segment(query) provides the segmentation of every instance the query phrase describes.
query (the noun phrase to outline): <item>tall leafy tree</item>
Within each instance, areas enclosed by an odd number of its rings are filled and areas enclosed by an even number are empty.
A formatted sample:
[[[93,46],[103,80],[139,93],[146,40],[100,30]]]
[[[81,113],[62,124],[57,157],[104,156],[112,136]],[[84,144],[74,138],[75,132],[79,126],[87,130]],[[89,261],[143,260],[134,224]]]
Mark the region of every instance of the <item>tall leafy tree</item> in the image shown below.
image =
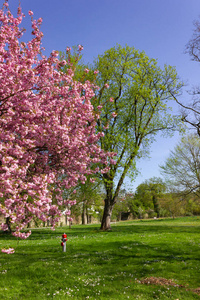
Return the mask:
[[[100,117],[97,123],[97,130],[105,135],[101,137],[100,142],[101,148],[110,153],[109,165],[109,171],[100,173],[106,192],[104,212],[102,220],[101,229],[106,230],[110,228],[110,221],[113,208],[117,200],[118,196],[126,175],[130,174],[133,178],[137,175],[136,166],[136,160],[146,154],[150,145],[155,139],[156,134],[161,131],[169,134],[176,128],[179,121],[178,117],[172,115],[168,106],[168,102],[178,95],[183,84],[178,80],[176,70],[170,66],[164,66],[163,70],[158,66],[156,60],[150,58],[143,52],[139,52],[133,47],[118,45],[106,51],[103,55],[99,55],[94,64],[88,67],[79,62],[76,69],[75,78],[85,84],[88,80],[96,83],[99,88],[93,98],[92,103],[96,111],[101,111]],[[66,61],[72,56],[71,51],[66,51]],[[65,57],[61,54],[61,60]],[[113,155],[117,155],[114,161]],[[67,71],[66,66],[62,69]]]
[[[95,63],[93,71],[98,69],[97,80],[97,84],[100,88],[94,99],[93,103],[96,108],[102,109],[100,117],[97,123],[97,129],[105,134],[100,140],[101,148],[108,152],[117,153],[114,165],[112,157],[109,162],[110,171],[101,174],[106,193],[104,212],[101,227],[102,231],[110,228],[110,221],[112,210],[118,196],[126,175],[130,171],[135,174],[135,170],[136,159],[145,154],[152,141],[154,141],[157,133],[161,131],[169,133],[177,126],[178,118],[170,113],[168,103],[175,96],[177,96],[183,84],[178,81],[176,70],[170,66],[165,66],[163,70],[158,66],[156,60],[150,58],[143,52],[138,52],[135,48],[126,46],[124,47],[117,45],[98,57]]]

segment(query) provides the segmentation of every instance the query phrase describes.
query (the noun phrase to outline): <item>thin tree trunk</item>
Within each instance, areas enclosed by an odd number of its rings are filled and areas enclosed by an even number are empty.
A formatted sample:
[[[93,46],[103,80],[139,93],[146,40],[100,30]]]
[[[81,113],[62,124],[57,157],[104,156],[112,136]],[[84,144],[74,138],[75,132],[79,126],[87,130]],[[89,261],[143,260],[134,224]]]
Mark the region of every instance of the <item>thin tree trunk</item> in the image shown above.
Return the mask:
[[[91,214],[90,216],[87,212],[86,217],[87,215],[87,224],[91,224]]]
[[[120,211],[117,217],[117,221],[121,221],[121,213]]]
[[[87,224],[87,218],[86,209],[84,201],[83,200],[83,204],[82,217],[82,225]]]
[[[6,219],[6,223],[8,227],[8,232],[11,233],[12,231],[10,224],[10,217],[7,217]]]

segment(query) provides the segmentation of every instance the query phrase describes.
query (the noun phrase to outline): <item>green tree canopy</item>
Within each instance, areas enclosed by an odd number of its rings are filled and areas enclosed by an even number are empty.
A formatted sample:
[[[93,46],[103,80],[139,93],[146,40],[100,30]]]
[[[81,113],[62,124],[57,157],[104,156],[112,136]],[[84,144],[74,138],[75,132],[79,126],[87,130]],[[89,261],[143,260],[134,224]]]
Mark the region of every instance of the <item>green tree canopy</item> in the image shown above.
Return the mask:
[[[103,132],[104,136],[100,140],[100,145],[104,150],[117,153],[115,165],[111,158],[107,164],[110,168],[108,172],[101,175],[106,192],[104,213],[102,221],[101,229],[105,230],[110,228],[110,221],[112,210],[118,196],[125,177],[130,172],[134,176],[136,172],[136,160],[146,154],[149,147],[158,132],[169,133],[176,128],[179,121],[177,117],[172,115],[167,102],[173,99],[172,95],[177,96],[183,84],[178,80],[176,70],[170,66],[164,66],[163,70],[158,66],[155,59],[151,59],[143,52],[139,52],[133,47],[118,45],[106,51],[103,55],[99,55],[88,74],[84,73],[85,66],[79,67],[78,71],[75,75],[78,79],[82,78],[83,81],[89,79],[96,78],[96,83],[101,88],[97,91],[92,103],[97,110],[101,110],[100,117],[97,124],[97,130]],[[98,74],[94,70],[98,70]]]
[[[158,199],[162,196],[166,189],[166,185],[165,184],[162,180],[161,178],[154,177],[147,180],[143,183],[141,184],[137,187],[134,199],[134,201],[140,201],[145,209],[154,209],[154,210],[158,218],[160,215],[160,208],[159,204]]]
[[[104,132],[104,137],[101,138],[101,147],[108,151],[117,153],[116,162],[114,166],[111,162],[109,172],[102,175],[106,193],[104,216],[102,222],[101,228],[106,229],[110,227],[109,221],[112,209],[124,180],[129,170],[135,170],[136,159],[144,155],[149,146],[159,131],[163,131],[167,133],[177,127],[178,118],[170,113],[168,105],[168,101],[172,99],[172,94],[177,95],[182,85],[178,80],[175,69],[169,66],[165,66],[163,70],[158,66],[156,60],[150,58],[143,52],[138,52],[134,47],[122,47],[119,45],[108,50],[96,60],[95,67],[99,72],[97,79],[97,84],[100,88],[94,103],[97,106],[104,104],[98,124],[98,130]],[[114,181],[118,181],[114,189]],[[109,101],[110,97],[113,102]]]

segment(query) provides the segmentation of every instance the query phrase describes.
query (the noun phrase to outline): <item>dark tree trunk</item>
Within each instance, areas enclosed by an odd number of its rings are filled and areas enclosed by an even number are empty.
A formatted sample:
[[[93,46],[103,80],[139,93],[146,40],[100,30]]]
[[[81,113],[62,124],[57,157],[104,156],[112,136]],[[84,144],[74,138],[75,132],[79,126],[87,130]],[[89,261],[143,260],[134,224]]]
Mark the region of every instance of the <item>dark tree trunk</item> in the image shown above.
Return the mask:
[[[106,198],[105,201],[104,211],[100,229],[103,230],[107,230],[111,229],[111,224],[110,226],[112,212],[113,208],[113,204],[111,204],[111,202],[109,198]]]
[[[118,197],[120,189],[123,183],[124,178],[126,173],[126,169],[121,176],[115,191],[114,190],[114,178],[116,171],[116,170],[112,171],[111,169],[110,174],[104,174],[104,182],[106,193],[106,197],[104,201],[105,203],[104,207],[104,211],[100,229],[105,231],[111,229],[111,224],[110,226],[111,221],[111,217],[113,208],[116,202],[117,197]]]
[[[6,223],[8,227],[8,232],[11,233],[12,232],[10,220],[10,217],[7,217],[6,219]]]
[[[83,205],[82,216],[82,225],[87,224],[87,217],[85,204],[83,201]]]
[[[87,212],[87,224],[91,224],[91,214],[90,216]]]

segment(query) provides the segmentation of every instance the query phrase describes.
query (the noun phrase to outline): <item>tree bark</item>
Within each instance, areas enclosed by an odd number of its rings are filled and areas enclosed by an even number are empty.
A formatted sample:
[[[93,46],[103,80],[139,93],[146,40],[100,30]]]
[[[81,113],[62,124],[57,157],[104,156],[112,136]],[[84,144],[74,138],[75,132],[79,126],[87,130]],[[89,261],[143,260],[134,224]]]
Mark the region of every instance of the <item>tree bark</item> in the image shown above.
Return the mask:
[[[87,224],[87,218],[86,209],[84,201],[83,202],[82,215],[82,225],[83,225]]]
[[[101,224],[101,228],[99,229],[104,230],[106,230],[104,231],[111,229],[111,224],[110,226],[112,212],[113,208],[113,204],[111,204],[111,202],[109,198],[106,198],[105,201],[104,211],[102,220]]]
[[[10,217],[7,217],[6,219],[6,223],[8,227],[8,232],[11,233],[12,232],[10,220]]]

